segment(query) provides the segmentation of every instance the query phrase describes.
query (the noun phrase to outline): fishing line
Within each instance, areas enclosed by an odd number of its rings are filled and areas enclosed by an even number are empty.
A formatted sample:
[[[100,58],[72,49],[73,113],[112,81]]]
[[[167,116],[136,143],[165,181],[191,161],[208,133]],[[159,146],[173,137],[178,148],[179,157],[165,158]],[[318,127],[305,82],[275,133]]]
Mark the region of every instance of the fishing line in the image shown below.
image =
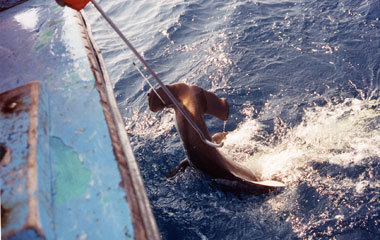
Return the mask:
[[[150,87],[158,97],[164,105],[167,105],[167,103],[163,100],[154,87],[149,80],[136,65],[135,61],[134,63],[133,61],[132,63],[135,68],[140,74],[143,78],[148,84]]]
[[[159,78],[156,73],[152,70],[145,60],[137,51],[131,43],[130,43],[119,29],[107,15],[101,8],[95,0],[91,0],[92,3],[98,11],[103,17],[110,25],[113,29],[140,61],[159,84],[163,90],[172,102],[182,114],[195,131],[197,132],[203,142],[212,147],[222,147],[224,143],[216,144],[210,141],[205,137],[203,133],[186,112],[179,103],[169,90],[163,83]],[[149,84],[151,87],[153,85]]]

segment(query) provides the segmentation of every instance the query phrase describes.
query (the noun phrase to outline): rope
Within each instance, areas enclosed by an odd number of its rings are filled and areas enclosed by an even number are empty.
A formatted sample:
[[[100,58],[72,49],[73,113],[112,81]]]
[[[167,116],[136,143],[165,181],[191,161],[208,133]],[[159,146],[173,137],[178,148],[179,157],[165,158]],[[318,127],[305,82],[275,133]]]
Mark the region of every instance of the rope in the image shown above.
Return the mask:
[[[132,62],[132,63],[135,68],[140,74],[143,78],[148,84],[150,87],[155,93],[164,105],[166,106],[167,104],[161,97],[151,83],[138,67],[136,66],[135,62]]]
[[[101,8],[95,0],[91,0],[92,3],[99,12],[110,25],[119,36],[135,55],[146,68],[149,72],[159,84],[163,90],[167,95],[172,102],[182,114],[195,131],[197,132],[203,142],[212,147],[222,147],[224,143],[218,144],[214,144],[216,143],[211,142],[205,137],[203,133],[186,112],[179,103],[169,90],[163,83],[159,78],[156,73],[152,70],[145,60],[137,51],[133,46],[126,38],[120,30],[106,14]],[[150,83],[148,84],[154,89]]]

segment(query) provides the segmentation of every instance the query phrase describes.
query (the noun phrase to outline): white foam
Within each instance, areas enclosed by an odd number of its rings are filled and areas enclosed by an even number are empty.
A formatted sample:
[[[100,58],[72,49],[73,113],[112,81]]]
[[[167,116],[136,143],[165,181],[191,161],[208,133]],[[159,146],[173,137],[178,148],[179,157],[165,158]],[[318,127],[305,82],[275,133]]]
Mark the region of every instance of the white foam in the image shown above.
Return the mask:
[[[360,181],[360,182],[356,184],[355,189],[358,194],[362,194],[367,186],[369,185],[369,181],[363,180],[365,181]]]
[[[257,120],[249,119],[244,122],[234,131],[227,135],[222,152],[237,161],[241,161],[259,175],[261,179],[280,179],[286,183],[296,182],[301,177],[305,175],[305,167],[311,162],[325,162],[342,166],[348,166],[352,164],[360,164],[364,159],[380,155],[380,128],[372,126],[380,117],[380,112],[378,108],[378,101],[369,100],[347,99],[343,103],[335,104],[330,102],[326,106],[307,109],[301,123],[288,131],[286,135],[276,144],[269,143],[264,139],[257,140],[255,136],[262,134],[262,126]]]

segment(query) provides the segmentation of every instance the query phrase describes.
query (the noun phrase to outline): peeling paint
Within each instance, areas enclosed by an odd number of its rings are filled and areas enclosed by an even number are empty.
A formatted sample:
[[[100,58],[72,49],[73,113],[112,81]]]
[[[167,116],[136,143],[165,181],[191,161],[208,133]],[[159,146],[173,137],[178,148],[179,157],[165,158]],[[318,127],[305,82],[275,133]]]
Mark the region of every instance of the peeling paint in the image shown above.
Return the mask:
[[[37,52],[41,49],[49,44],[49,43],[53,38],[54,31],[52,30],[48,30],[50,31],[43,32],[38,36],[39,44],[38,42],[37,46],[33,49]]]
[[[88,237],[89,236],[85,233],[80,233],[82,234],[78,235],[76,239],[79,240],[86,240]]]
[[[7,147],[6,146],[4,143],[0,143],[0,166],[5,166],[9,164],[11,160],[11,150]]]
[[[110,202],[110,200],[109,196],[104,196],[102,199],[102,203],[105,204],[109,202]]]
[[[132,240],[133,239],[133,235],[131,235],[130,231],[127,225],[126,227],[125,225],[124,230],[124,234],[126,239],[128,240]]]
[[[72,148],[64,143],[60,138],[56,137],[50,137],[50,147],[51,147],[54,159],[55,191],[55,203],[60,204],[79,197],[86,193],[91,178],[91,174],[90,170],[84,167],[80,160],[77,152]]]
[[[3,226],[7,226],[8,224],[8,220],[9,212],[11,212],[2,205],[1,206],[1,222]]]

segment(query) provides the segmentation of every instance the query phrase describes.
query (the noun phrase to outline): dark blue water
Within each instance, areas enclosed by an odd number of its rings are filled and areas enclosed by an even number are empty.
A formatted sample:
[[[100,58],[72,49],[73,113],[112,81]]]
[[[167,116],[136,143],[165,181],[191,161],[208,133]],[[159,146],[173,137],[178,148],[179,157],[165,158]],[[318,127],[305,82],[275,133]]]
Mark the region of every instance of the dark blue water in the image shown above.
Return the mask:
[[[258,196],[237,196],[222,191],[213,185],[209,179],[197,170],[189,168],[170,182],[165,179],[166,173],[186,157],[174,125],[173,115],[170,111],[150,113],[145,96],[150,89],[130,63],[136,60],[94,10],[87,8],[97,42],[102,51],[115,87],[115,92],[140,168],[157,222],[163,239],[380,239],[380,102],[379,98],[380,72],[380,2],[376,0],[359,0],[231,1],[124,1],[100,1],[100,3],[166,84],[184,82],[197,85],[228,99],[231,107],[231,114],[225,129],[231,131],[222,150],[229,157],[253,169],[261,179],[275,179],[283,181],[287,186],[281,193]],[[208,128],[213,133],[223,130],[223,122],[207,117]]]

